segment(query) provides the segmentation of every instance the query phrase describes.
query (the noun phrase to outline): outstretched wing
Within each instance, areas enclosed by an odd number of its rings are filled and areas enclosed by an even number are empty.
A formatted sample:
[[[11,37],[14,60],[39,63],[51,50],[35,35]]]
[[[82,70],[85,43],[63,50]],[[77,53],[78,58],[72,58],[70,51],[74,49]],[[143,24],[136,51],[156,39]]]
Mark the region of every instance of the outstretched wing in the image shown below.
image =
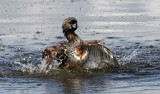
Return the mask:
[[[87,47],[89,51],[89,56],[88,60],[86,64],[86,67],[97,68],[112,66],[113,67],[118,67],[119,65],[116,59],[113,54],[108,48],[103,45],[105,44],[98,41],[94,41],[96,40],[93,41],[85,42],[87,45]]]
[[[65,61],[67,61],[66,48],[66,47],[70,45],[71,44],[66,43],[68,42],[63,41],[61,42],[60,42],[56,45],[58,46],[50,46],[45,49],[42,56],[42,60],[45,60],[46,64],[47,64],[46,69],[48,69],[50,64],[52,63],[53,65],[54,66],[61,67],[65,66]],[[53,61],[53,63],[51,62]]]
[[[45,59],[47,65],[46,68],[47,70],[49,67],[49,66],[51,63],[53,59],[56,55],[57,54],[57,50],[56,46],[50,46],[46,48],[43,53],[42,57],[43,61]]]

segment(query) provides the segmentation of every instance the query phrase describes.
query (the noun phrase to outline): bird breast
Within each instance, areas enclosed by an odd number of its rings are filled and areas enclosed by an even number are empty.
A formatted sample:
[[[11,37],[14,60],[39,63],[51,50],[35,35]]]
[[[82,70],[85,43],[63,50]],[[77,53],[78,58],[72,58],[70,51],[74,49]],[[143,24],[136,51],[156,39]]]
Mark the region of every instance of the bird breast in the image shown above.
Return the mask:
[[[76,62],[81,62],[86,61],[89,55],[89,54],[88,50],[83,50],[77,49],[73,51],[70,57],[71,61]]]
[[[78,60],[82,60],[88,57],[88,51],[86,50],[75,50],[74,53],[74,58]]]

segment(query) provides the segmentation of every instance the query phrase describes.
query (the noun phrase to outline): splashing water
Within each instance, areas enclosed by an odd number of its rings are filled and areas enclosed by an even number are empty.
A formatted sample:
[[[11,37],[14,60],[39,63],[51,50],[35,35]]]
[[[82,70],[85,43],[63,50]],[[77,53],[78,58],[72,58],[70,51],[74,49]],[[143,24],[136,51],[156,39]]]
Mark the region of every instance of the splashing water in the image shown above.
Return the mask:
[[[16,64],[20,66],[21,67],[17,67],[17,70],[21,70],[23,72],[27,72],[32,73],[36,72],[41,73],[48,73],[51,68],[50,66],[49,70],[46,70],[46,64],[44,60],[42,61],[41,62],[41,63],[37,65],[33,65],[32,63],[24,64],[23,64],[20,62],[15,61],[14,64]]]
[[[124,65],[128,63],[131,62],[132,59],[136,57],[140,52],[141,54],[140,50],[138,53],[138,49],[142,46],[140,44],[130,55],[126,56],[126,55],[119,60],[120,61],[126,61],[120,64]]]
[[[54,70],[59,70],[58,66],[61,64],[56,61],[52,61],[52,64],[50,64],[48,69],[46,71],[46,66],[47,66],[45,58],[44,60],[42,60],[40,64],[35,65],[32,63],[24,64],[20,62],[15,61],[14,64],[18,65],[20,65],[16,67],[16,69],[22,71],[23,72],[27,72],[31,74],[36,74],[34,73],[43,74],[47,74],[53,71],[52,70],[56,71]]]

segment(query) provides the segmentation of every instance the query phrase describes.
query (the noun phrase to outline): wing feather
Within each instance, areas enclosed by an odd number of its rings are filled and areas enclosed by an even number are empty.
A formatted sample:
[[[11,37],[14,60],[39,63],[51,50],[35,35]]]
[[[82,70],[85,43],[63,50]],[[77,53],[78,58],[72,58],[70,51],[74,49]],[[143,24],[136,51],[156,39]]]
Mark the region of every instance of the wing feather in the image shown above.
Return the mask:
[[[47,70],[49,67],[49,66],[51,63],[53,59],[57,54],[57,50],[56,46],[50,46],[46,48],[43,53],[42,58],[44,60],[45,60],[47,65],[46,68]]]
[[[104,44],[98,41],[92,41],[88,42],[85,43],[87,43],[87,47],[89,51],[89,56],[88,60],[86,64],[86,67],[97,68],[112,66],[114,67],[118,67],[119,65],[116,59],[113,54],[108,48],[104,46]]]

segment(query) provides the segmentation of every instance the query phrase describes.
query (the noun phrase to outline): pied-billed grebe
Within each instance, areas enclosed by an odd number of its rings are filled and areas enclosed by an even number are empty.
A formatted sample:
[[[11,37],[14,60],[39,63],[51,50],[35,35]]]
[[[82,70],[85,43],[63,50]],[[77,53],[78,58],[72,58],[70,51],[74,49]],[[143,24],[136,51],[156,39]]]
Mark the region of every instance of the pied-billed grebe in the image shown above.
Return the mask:
[[[62,41],[64,42],[60,42],[55,46],[50,46],[45,49],[42,56],[43,60],[45,60],[47,65],[46,69],[48,69],[50,64],[53,63],[57,62],[59,63],[58,67],[65,68],[77,68],[81,67],[88,68],[99,68],[111,66],[114,67],[118,67],[119,65],[116,59],[113,54],[109,49],[105,47],[103,43],[100,42],[95,40],[91,41],[83,41],[75,32],[75,31],[77,28],[77,21],[74,17],[70,17],[66,19],[65,19],[62,25],[63,32],[68,41],[69,42]]]

